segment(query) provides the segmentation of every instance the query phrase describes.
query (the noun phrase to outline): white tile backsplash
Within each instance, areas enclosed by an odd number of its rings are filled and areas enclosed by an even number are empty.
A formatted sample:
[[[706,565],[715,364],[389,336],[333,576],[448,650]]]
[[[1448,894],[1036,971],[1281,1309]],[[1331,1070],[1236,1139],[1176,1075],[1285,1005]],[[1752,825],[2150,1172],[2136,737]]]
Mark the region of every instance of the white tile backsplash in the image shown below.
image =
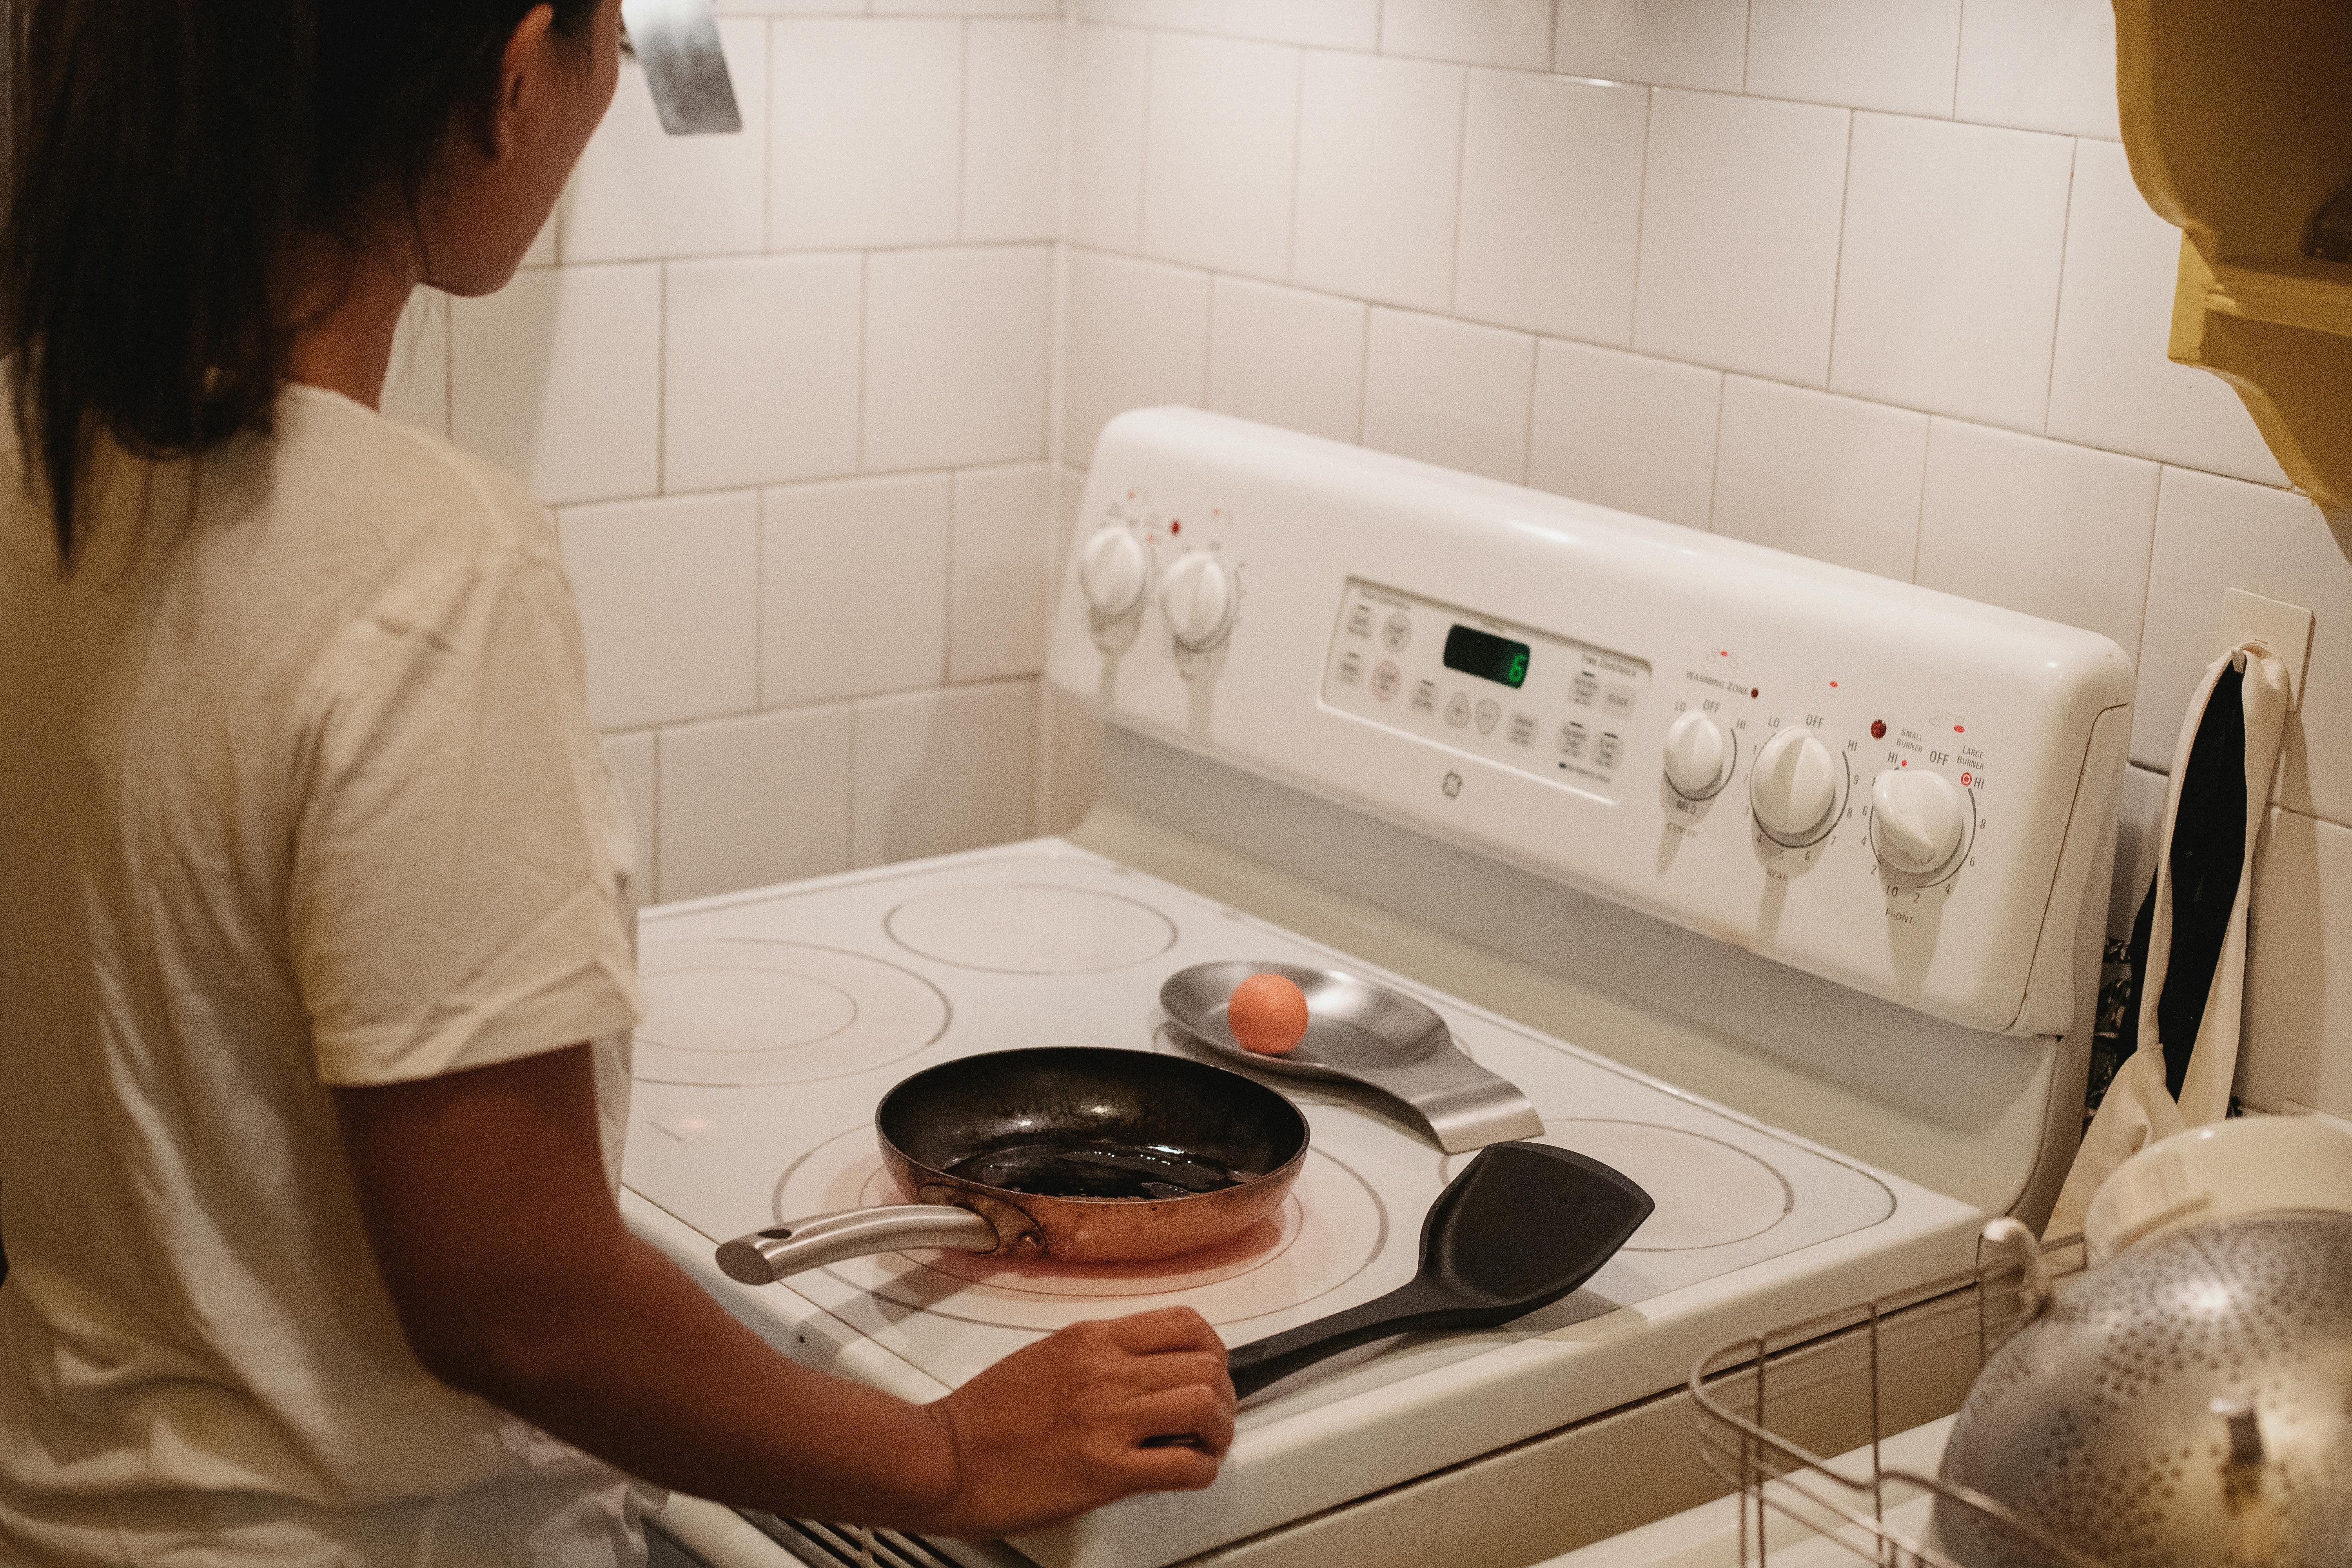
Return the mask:
[[[1721,372],[1605,348],[1546,340],[1538,344],[1528,483],[1535,488],[1702,530],[1708,528],[1714,490],[1717,430],[1725,378]]]
[[[672,727],[661,734],[658,812],[662,849],[657,894],[664,900],[696,898],[850,868],[850,709],[845,704],[730,718]]]
[[[1230,36],[1321,47],[1370,51],[1378,48],[1381,0],[1223,0],[1223,30]]]
[[[1908,581],[1915,567],[1927,441],[1927,416],[1882,405],[1734,375],[1725,378],[1711,526],[1714,531],[1885,576]]]
[[[965,58],[961,237],[970,242],[1058,239],[1061,232],[1064,84],[1068,68],[1069,29],[1059,20],[976,21],[968,28]]]
[[[1659,90],[1652,99],[1633,345],[1642,351],[1787,381],[1821,385],[1828,376],[1832,316],[1838,295],[1838,261],[1850,113],[1839,109],[1697,92]]]
[[[1056,521],[1053,469],[1045,463],[966,471],[955,477],[951,518],[949,679],[963,682],[1038,675],[1045,668],[1052,531]]]
[[[2074,144],[2071,138],[1864,112],[1854,119],[1830,385],[1838,391],[2040,433],[2046,415]]]
[[[454,300],[450,324],[451,432],[457,442],[526,480],[539,499],[550,505],[647,495],[657,489],[663,277],[657,265],[562,267],[524,270],[496,296]]]
[[[2120,142],[2078,142],[2051,383],[2048,434],[2061,438],[2281,486],[2287,481],[2232,389],[2207,371],[2171,363],[2165,355],[2182,237],[2149,209],[2135,185]]]
[[[1087,25],[1077,27],[1071,92],[1073,124],[1069,151],[1069,240],[1098,248],[1132,251],[1141,244],[1142,174],[1152,35],[1136,29]]]
[[[1146,253],[1160,258],[1277,279],[1289,273],[1293,159],[1297,121],[1300,51],[1289,47],[1171,33],[1157,39],[1152,48],[1145,163],[1142,246]]]
[[[1525,480],[1536,340],[1525,334],[1413,312],[1376,308],[1371,311],[1366,363],[1363,443],[1368,447],[1515,483]]]
[[[766,223],[767,28],[759,21],[729,19],[719,24],[719,37],[744,128],[742,134],[672,137],[663,132],[641,68],[627,61],[610,111],[593,137],[572,180],[561,236],[561,258],[571,263],[758,252],[764,245]]]
[[[727,258],[674,263],[667,270],[663,427],[664,488],[676,492],[741,487],[855,472],[858,465],[858,408],[841,393],[860,376],[863,262],[852,256]]]
[[[2241,1091],[2249,1105],[2277,1114],[2299,1106],[2352,1119],[2352,967],[2344,963],[2344,931],[2352,928],[2352,827],[2273,810],[2257,850],[2246,990],[2242,1020]]]
[[[603,747],[606,767],[627,804],[635,835],[637,850],[635,872],[635,890],[639,902],[651,902],[657,889],[658,836],[656,773],[657,731],[646,729],[604,735]]]
[[[1209,278],[1197,270],[1079,251],[1068,258],[1066,307],[1071,349],[1066,360],[1061,451],[1072,463],[1087,464],[1103,424],[1127,409],[1167,404],[1200,405],[1204,400],[1208,335]]]
[[[1548,69],[1553,48],[1553,0],[1382,0],[1381,33],[1381,48],[1388,53],[1536,71]]]
[[[1960,119],[2012,127],[2116,140],[2120,137],[2116,95],[2116,36],[2113,0],[1967,0],[1960,37],[1956,110]]]
[[[1916,576],[1919,584],[2093,630],[2112,638],[2128,657],[2137,657],[2157,507],[2158,467],[2147,461],[1939,417],[1931,421]]]
[[[2299,495],[2169,467],[2161,483],[2132,749],[2133,760],[2168,771],[2193,689],[2215,656],[2214,642],[2224,590],[2236,587],[2310,609],[2315,619],[2301,710],[2288,718],[2273,801],[2290,810],[2352,826],[2352,572],[2347,554],[2317,510]]]
[[[946,677],[951,479],[942,473],[775,488],[760,495],[761,702],[779,707],[939,685]]]
[[[1301,285],[1381,302],[1444,311],[1451,301],[1459,169],[1466,72],[1454,66],[1349,54],[1309,52],[1304,62],[1293,279]]]
[[[1339,440],[1354,441],[1361,432],[1367,306],[1328,295],[1222,277],[1214,281],[1211,310],[1207,404],[1212,409]]]
[[[759,522],[757,497],[746,492],[568,508],[559,517],[566,568],[580,605],[590,711],[601,729],[625,729],[750,710],[757,703]]]
[[[1748,93],[1925,116],[1948,116],[1953,112],[1955,78],[1960,46],[1963,0],[1750,0],[1745,89]]]
[[[961,163],[963,27],[951,20],[777,22],[772,29],[768,244],[777,249],[822,249],[950,243],[958,238]]]
[[[1052,270],[1050,252],[1044,247],[1003,247],[879,253],[866,258],[863,465],[869,472],[1034,460],[1045,455]]]
[[[1622,345],[1632,339],[1649,94],[1642,89],[1566,80],[1530,73],[1480,70],[1470,74],[1466,105],[1460,237],[1453,310],[1465,317],[1568,337]]]
[[[854,714],[853,864],[861,867],[971,848],[1027,836],[1033,820],[1034,683],[1021,681],[948,688],[858,702]]]
[[[421,287],[413,292],[398,323],[386,383],[378,406],[386,416],[446,437],[449,435],[449,337],[451,300],[437,290]]]
[[[1611,80],[1734,92],[1742,88],[1749,19],[1749,0],[1559,0],[1554,68],[1564,74]]]

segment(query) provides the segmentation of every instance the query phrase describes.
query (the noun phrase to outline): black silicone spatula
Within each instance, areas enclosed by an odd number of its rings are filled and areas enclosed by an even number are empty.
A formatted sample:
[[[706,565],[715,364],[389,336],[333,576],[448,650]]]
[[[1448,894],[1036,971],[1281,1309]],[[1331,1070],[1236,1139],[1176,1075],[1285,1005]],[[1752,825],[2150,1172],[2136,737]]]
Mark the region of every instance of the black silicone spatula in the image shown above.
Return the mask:
[[[1503,1142],[1484,1148],[1438,1197],[1423,1223],[1419,1272],[1406,1285],[1370,1302],[1230,1351],[1228,1366],[1238,1396],[1244,1397],[1318,1361],[1383,1337],[1412,1331],[1479,1330],[1499,1326],[1569,1295],[1601,1268],[1650,1216],[1654,1202],[1637,1184],[1605,1164],[1568,1150],[1528,1142]]]

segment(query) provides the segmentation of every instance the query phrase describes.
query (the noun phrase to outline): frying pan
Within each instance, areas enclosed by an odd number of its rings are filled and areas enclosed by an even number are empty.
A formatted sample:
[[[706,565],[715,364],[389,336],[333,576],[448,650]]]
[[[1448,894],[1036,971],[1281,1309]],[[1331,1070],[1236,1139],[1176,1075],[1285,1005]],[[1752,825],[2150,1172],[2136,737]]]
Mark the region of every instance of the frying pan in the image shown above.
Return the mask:
[[[1236,1235],[1276,1209],[1301,1173],[1309,1142],[1306,1120],[1286,1098],[1248,1078],[1189,1059],[1127,1049],[1046,1047],[965,1057],[916,1072],[884,1096],[875,1120],[884,1168],[915,1204],[829,1213],[758,1231],[720,1246],[717,1261],[731,1279],[756,1285],[851,1258],[906,1248],[954,1249],[1008,1258],[1138,1263],[1186,1254]]]

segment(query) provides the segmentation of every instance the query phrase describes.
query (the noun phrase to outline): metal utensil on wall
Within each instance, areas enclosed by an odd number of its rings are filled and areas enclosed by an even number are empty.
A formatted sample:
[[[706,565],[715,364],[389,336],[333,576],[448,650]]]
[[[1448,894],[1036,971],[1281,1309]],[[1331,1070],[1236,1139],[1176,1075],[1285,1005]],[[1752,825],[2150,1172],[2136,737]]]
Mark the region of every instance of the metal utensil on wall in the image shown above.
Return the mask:
[[[740,132],[742,122],[709,0],[623,0],[624,47],[639,60],[665,131],[672,136]]]

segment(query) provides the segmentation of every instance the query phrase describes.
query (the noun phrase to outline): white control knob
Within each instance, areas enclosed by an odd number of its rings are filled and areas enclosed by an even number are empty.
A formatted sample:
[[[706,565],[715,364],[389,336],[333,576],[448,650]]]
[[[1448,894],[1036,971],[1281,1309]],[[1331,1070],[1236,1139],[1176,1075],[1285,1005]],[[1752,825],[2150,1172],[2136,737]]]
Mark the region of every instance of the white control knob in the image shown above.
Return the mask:
[[[1222,562],[1205,553],[1194,552],[1181,556],[1164,574],[1160,597],[1160,608],[1177,645],[1197,653],[1212,649],[1223,640],[1234,619],[1237,596],[1232,574]]]
[[[1141,539],[1124,527],[1111,526],[1096,531],[1082,548],[1078,573],[1081,588],[1093,610],[1107,620],[1119,620],[1134,614],[1143,604],[1150,569],[1150,555]]]
[[[1942,774],[1927,770],[1890,769],[1878,773],[1872,785],[1872,837],[1879,858],[1894,870],[1916,876],[1930,875],[1946,868],[1957,854],[1965,833],[1969,805],[1959,788]]]
[[[1776,839],[1795,844],[1808,841],[1825,826],[1838,802],[1838,764],[1826,748],[1803,729],[1781,729],[1767,741],[1759,752],[1751,780],[1751,805],[1758,822]]]
[[[1717,795],[1727,778],[1732,760],[1732,748],[1721,727],[1703,712],[1694,710],[1682,713],[1670,727],[1664,745],[1664,773],[1672,787],[1685,798],[1697,800]]]

